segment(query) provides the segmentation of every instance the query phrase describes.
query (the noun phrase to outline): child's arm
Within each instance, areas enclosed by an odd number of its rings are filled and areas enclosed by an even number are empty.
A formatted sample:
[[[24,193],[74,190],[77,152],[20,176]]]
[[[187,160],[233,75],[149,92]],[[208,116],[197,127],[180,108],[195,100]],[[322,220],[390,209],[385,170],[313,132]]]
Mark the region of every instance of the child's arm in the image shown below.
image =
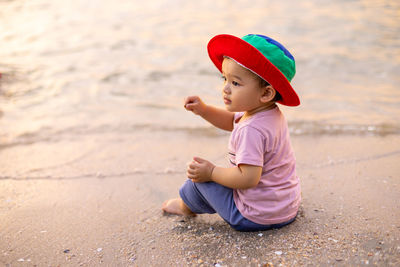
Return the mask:
[[[197,96],[190,96],[185,99],[185,104],[184,106],[186,110],[191,111],[196,114],[200,116],[215,126],[221,129],[229,131],[233,131],[233,125],[234,113],[226,110],[211,106],[207,105]]]
[[[259,183],[261,176],[262,171],[262,167],[244,164],[239,164],[241,165],[229,168],[218,167],[206,160],[196,157],[195,157],[193,161],[188,165],[187,172],[188,177],[194,182],[207,182],[212,181],[227,187],[234,189],[246,189],[254,187]]]

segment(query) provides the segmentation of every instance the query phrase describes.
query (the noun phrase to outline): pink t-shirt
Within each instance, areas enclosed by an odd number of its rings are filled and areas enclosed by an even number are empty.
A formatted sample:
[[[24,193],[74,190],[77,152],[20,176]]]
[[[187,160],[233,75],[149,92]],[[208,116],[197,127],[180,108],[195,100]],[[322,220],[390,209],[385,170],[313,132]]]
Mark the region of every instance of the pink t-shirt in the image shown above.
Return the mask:
[[[262,167],[262,173],[260,181],[256,187],[248,189],[234,189],[234,200],[238,209],[244,217],[258,224],[276,224],[288,221],[296,215],[301,199],[301,192],[299,180],[296,174],[295,165],[295,158],[290,141],[287,123],[283,115],[278,107],[270,110],[259,112],[244,121],[238,122],[244,113],[235,113],[234,128],[231,134],[229,145],[229,157],[232,165],[246,164]]]

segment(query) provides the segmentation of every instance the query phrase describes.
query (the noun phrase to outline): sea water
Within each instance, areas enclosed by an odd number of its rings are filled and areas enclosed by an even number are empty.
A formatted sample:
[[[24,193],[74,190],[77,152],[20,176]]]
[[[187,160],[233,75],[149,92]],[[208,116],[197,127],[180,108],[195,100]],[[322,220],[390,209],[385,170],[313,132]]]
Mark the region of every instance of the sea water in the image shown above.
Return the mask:
[[[76,0],[67,1],[53,0],[2,0],[0,5],[0,139],[1,169],[4,175],[17,175],[22,165],[28,171],[38,170],[44,161],[51,161],[52,156],[40,156],[46,147],[52,147],[51,155],[57,156],[57,148],[67,155],[82,152],[78,157],[67,156],[60,161],[66,166],[72,165],[92,150],[99,156],[99,147],[115,147],[97,158],[99,166],[119,154],[117,149],[140,142],[147,145],[139,149],[163,153],[159,146],[162,141],[180,142],[180,137],[190,138],[193,133],[210,139],[228,136],[224,132],[215,130],[200,118],[183,109],[183,98],[189,95],[200,95],[206,103],[223,107],[220,75],[208,57],[206,47],[208,41],[216,34],[225,33],[241,36],[250,33],[260,33],[271,37],[284,44],[296,59],[297,72],[292,84],[300,97],[300,107],[281,107],[287,118],[292,135],[378,135],[400,134],[400,1],[361,0],[251,1],[195,1],[173,0],[166,1]],[[19,165],[13,165],[12,160],[22,161]]]

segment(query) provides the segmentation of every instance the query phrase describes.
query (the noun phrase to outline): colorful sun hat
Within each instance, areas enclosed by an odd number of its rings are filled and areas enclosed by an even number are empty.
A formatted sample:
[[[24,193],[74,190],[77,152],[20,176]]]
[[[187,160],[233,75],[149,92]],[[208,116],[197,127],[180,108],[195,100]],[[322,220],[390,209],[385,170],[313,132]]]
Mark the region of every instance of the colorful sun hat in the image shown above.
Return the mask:
[[[226,34],[222,34],[214,37],[208,42],[208,53],[211,59],[220,72],[222,72],[222,64],[224,56],[231,58],[244,67],[255,73],[270,84],[281,94],[282,98],[278,103],[289,106],[298,106],[300,103],[299,97],[292,87],[290,83],[296,72],[294,58],[286,48],[278,42],[266,36],[255,34],[250,34],[240,38]]]

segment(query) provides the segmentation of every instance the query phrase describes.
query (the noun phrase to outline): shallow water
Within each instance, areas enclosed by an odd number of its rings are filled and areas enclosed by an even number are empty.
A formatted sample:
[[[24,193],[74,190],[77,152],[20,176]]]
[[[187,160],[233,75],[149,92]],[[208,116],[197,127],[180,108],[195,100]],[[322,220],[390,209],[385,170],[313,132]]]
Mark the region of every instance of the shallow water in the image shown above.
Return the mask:
[[[157,136],[160,140],[180,138],[186,133],[204,135],[209,138],[217,138],[226,134],[215,130],[199,118],[185,111],[182,106],[185,95],[198,94],[208,103],[222,106],[219,74],[207,56],[206,47],[209,38],[220,33],[228,33],[240,36],[250,33],[261,33],[272,37],[285,44],[296,58],[297,72],[292,84],[301,97],[301,106],[293,108],[282,107],[289,122],[292,135],[377,135],[400,134],[400,63],[400,2],[371,0],[349,1],[340,0],[278,1],[168,1],[60,1],[36,0],[0,2],[0,153],[18,154],[18,149],[39,144],[49,146],[56,144],[66,150],[69,142],[76,142],[80,148],[94,149],[96,143],[116,145],[130,139],[147,140],[149,150],[158,146],[147,139]],[[17,167],[10,164],[2,169],[10,170]]]

